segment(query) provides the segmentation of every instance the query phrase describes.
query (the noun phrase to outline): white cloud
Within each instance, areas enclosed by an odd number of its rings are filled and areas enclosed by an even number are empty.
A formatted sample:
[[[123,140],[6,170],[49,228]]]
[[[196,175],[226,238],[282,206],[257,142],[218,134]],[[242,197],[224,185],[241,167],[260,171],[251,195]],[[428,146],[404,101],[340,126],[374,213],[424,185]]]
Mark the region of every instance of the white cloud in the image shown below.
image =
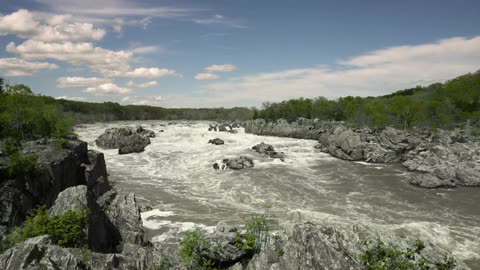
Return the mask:
[[[219,78],[220,77],[216,74],[210,73],[200,73],[198,74],[194,77],[194,78],[198,80],[214,80]]]
[[[218,24],[236,28],[247,28],[246,26],[236,21],[228,19],[224,16],[220,14],[216,14],[212,16],[205,18],[199,18],[191,20],[195,23],[205,25]]]
[[[158,6],[160,5],[151,6],[143,5],[138,2],[125,0],[84,0],[80,1],[76,0],[36,0],[36,2],[43,4],[51,10],[58,12],[88,16],[109,17],[134,16],[145,16],[167,18],[185,16],[190,14],[193,10],[191,9],[166,6]]]
[[[132,87],[145,88],[152,87],[157,85],[157,81],[150,81],[143,83],[136,83],[132,81],[129,81],[127,84],[127,86]]]
[[[55,97],[55,99],[63,99],[67,100],[80,101],[84,101],[88,100],[84,97],[78,97],[62,96],[58,96],[60,97]]]
[[[29,11],[23,9],[8,15],[2,16],[0,14],[0,35],[14,34],[17,35],[31,35],[35,33],[37,29],[38,25],[33,16]]]
[[[57,79],[57,87],[62,88],[83,88],[94,87],[103,84],[111,82],[111,80],[106,78],[88,77],[61,77]]]
[[[1,73],[7,76],[30,76],[34,73],[41,70],[47,69],[49,70],[58,68],[57,65],[45,62],[32,62],[21,59],[15,58],[0,58],[0,69]]]
[[[66,62],[75,65],[86,65],[93,71],[108,77],[123,77],[146,78],[156,78],[169,75],[177,75],[175,70],[160,68],[131,68],[129,64],[132,58],[133,53],[129,51],[115,51],[99,47],[95,47],[92,43],[85,42],[79,43],[68,42],[56,43],[48,43],[40,41],[28,40],[23,43],[18,45],[11,41],[6,47],[7,52],[13,53],[22,58],[29,59],[53,59]]]
[[[210,98],[211,102],[216,100],[219,104],[238,104],[244,101],[259,105],[263,101],[279,101],[291,98],[324,96],[330,98],[350,95],[359,96],[380,95],[390,93],[397,90],[444,81],[466,73],[475,71],[480,68],[480,36],[470,38],[451,38],[432,43],[412,46],[398,46],[370,52],[366,54],[339,61],[340,65],[335,67],[319,67],[278,71],[234,78],[225,82],[211,83],[205,88],[215,95]],[[235,95],[231,95],[234,91]]]
[[[168,69],[160,68],[137,68],[132,70],[125,73],[124,75],[125,77],[140,78],[156,78],[165,76],[170,75],[175,75],[177,71]]]
[[[141,46],[131,49],[130,51],[135,54],[149,54],[157,52],[161,50],[162,49],[158,46]]]
[[[46,16],[42,14],[33,13],[27,10],[22,9],[5,16],[0,15],[0,36],[9,34],[16,35],[22,38],[48,42],[67,41],[100,40],[105,36],[106,32],[105,30],[93,27],[93,25],[89,23],[71,22],[72,17],[67,15],[54,15]]]
[[[235,70],[238,68],[234,65],[230,64],[225,64],[221,65],[211,65],[205,68],[206,71],[213,72],[230,72]]]
[[[54,59],[67,62],[74,65],[86,65],[96,72],[106,76],[113,76],[124,73],[129,69],[128,62],[132,56],[132,52],[122,51],[114,51],[93,46],[93,44],[84,42],[80,43],[65,42],[61,43],[47,43],[40,41],[28,40],[17,46],[12,42],[9,43],[6,48],[7,52],[13,53],[25,59]]]
[[[133,92],[131,89],[125,88],[120,87],[113,83],[104,83],[106,84],[101,84],[97,86],[92,87],[88,87],[88,88],[84,90],[84,92],[93,94],[98,96],[107,95],[122,95],[129,94]]]

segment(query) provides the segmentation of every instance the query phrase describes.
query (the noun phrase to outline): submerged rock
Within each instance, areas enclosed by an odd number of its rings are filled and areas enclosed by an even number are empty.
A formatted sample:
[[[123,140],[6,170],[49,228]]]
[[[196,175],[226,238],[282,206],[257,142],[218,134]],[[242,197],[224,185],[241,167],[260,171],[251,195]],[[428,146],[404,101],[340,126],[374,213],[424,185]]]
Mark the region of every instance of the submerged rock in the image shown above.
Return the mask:
[[[238,158],[228,159],[224,159],[223,158],[222,163],[221,167],[220,164],[216,163],[213,164],[213,168],[217,170],[220,169],[224,169],[222,170],[229,169],[237,170],[254,167],[254,163],[252,159],[248,157],[242,156]]]
[[[153,131],[145,129],[140,126],[136,127],[132,127],[112,128],[105,130],[104,134],[100,135],[95,141],[98,146],[107,149],[119,149],[119,154],[123,154],[143,152],[146,146],[150,144],[150,138],[156,137]]]
[[[277,158],[282,160],[283,161],[284,161],[285,155],[283,152],[279,152],[275,151],[272,145],[266,144],[263,142],[261,143],[256,145],[251,148],[256,151],[256,152],[269,157],[272,158]]]
[[[219,145],[223,145],[224,143],[224,141],[218,138],[213,139],[209,140],[208,144],[209,143],[210,144]]]

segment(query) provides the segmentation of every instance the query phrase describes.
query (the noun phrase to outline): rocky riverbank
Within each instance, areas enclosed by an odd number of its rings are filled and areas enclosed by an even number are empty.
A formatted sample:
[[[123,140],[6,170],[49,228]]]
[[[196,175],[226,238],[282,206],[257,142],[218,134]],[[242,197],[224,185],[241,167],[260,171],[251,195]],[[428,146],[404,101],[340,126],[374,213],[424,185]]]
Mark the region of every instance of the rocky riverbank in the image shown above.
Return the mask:
[[[454,187],[458,185],[467,186],[480,186],[480,138],[470,135],[466,130],[453,130],[449,131],[439,130],[435,132],[416,130],[403,131],[390,127],[377,130],[366,128],[356,128],[341,122],[329,122],[306,119],[300,119],[291,123],[281,119],[275,122],[268,122],[262,119],[245,122],[245,132],[254,134],[318,140],[317,148],[324,152],[340,159],[352,161],[364,161],[374,163],[402,163],[411,173],[411,183],[418,186],[427,188]]]

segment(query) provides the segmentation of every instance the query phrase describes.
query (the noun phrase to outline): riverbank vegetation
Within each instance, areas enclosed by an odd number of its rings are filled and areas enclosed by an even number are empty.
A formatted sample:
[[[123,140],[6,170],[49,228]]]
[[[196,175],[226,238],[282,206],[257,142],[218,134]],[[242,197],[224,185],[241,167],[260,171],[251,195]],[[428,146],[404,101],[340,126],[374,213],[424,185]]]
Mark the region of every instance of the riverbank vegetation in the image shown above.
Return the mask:
[[[300,117],[311,119],[345,121],[358,126],[378,127],[391,126],[404,129],[413,127],[430,128],[452,128],[460,125],[464,127],[480,121],[480,70],[475,73],[464,75],[448,81],[443,84],[438,83],[425,87],[419,86],[409,89],[401,90],[389,95],[374,97],[359,97],[349,96],[330,101],[322,96],[314,99],[303,98],[293,99],[276,103],[264,103],[261,109],[254,112],[254,118],[262,118],[268,120],[276,120],[282,118],[292,122]]]

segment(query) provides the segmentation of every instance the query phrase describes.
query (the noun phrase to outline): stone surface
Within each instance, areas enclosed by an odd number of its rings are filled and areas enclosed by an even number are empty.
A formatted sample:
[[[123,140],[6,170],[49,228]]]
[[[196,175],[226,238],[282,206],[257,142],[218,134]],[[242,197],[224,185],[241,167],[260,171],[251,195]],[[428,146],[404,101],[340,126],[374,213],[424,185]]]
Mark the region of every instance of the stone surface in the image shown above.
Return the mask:
[[[440,131],[433,132],[418,130],[399,130],[392,127],[376,130],[372,130],[368,128],[355,128],[342,122],[322,121],[306,119],[302,119],[289,123],[282,119],[272,122],[268,122],[262,119],[251,120],[245,123],[245,131],[249,133],[306,139],[314,139],[320,142],[315,148],[340,159],[352,161],[363,161],[375,163],[402,163],[408,170],[412,171],[410,182],[416,186],[428,188],[451,188],[458,185],[469,186],[480,186],[480,139],[469,135],[465,132],[460,130]]]
[[[60,192],[68,187],[86,184],[85,173],[85,168],[80,165],[88,162],[87,143],[75,140],[67,142],[64,147],[60,147],[55,140],[40,139],[42,140],[24,142],[21,146],[21,155],[32,155],[37,157],[37,161],[34,172],[30,174],[20,174],[8,179],[1,179],[0,184],[0,225],[11,227],[19,224],[25,220],[28,211],[37,205],[42,205],[51,206]],[[7,160],[5,170],[8,170],[9,165]],[[4,155],[0,160],[6,160]]]
[[[263,142],[261,143],[256,145],[251,148],[256,151],[256,152],[269,157],[272,158],[277,158],[282,160],[282,162],[285,158],[285,154],[282,152],[276,152],[272,145],[266,144]]]
[[[145,129],[140,126],[135,127],[109,128],[101,135],[95,140],[97,146],[107,149],[119,149],[119,154],[123,154],[143,152],[146,146],[150,144],[150,138],[156,137],[153,131]]]
[[[215,163],[213,164],[213,168],[218,170],[219,169],[225,170],[226,169],[239,170],[247,168],[251,168],[255,165],[252,159],[248,157],[242,156],[241,156],[237,158],[227,159],[223,159],[222,161],[222,165]]]
[[[224,143],[224,141],[218,138],[213,139],[209,140],[208,144],[209,143],[210,144],[219,145],[223,145]]]

